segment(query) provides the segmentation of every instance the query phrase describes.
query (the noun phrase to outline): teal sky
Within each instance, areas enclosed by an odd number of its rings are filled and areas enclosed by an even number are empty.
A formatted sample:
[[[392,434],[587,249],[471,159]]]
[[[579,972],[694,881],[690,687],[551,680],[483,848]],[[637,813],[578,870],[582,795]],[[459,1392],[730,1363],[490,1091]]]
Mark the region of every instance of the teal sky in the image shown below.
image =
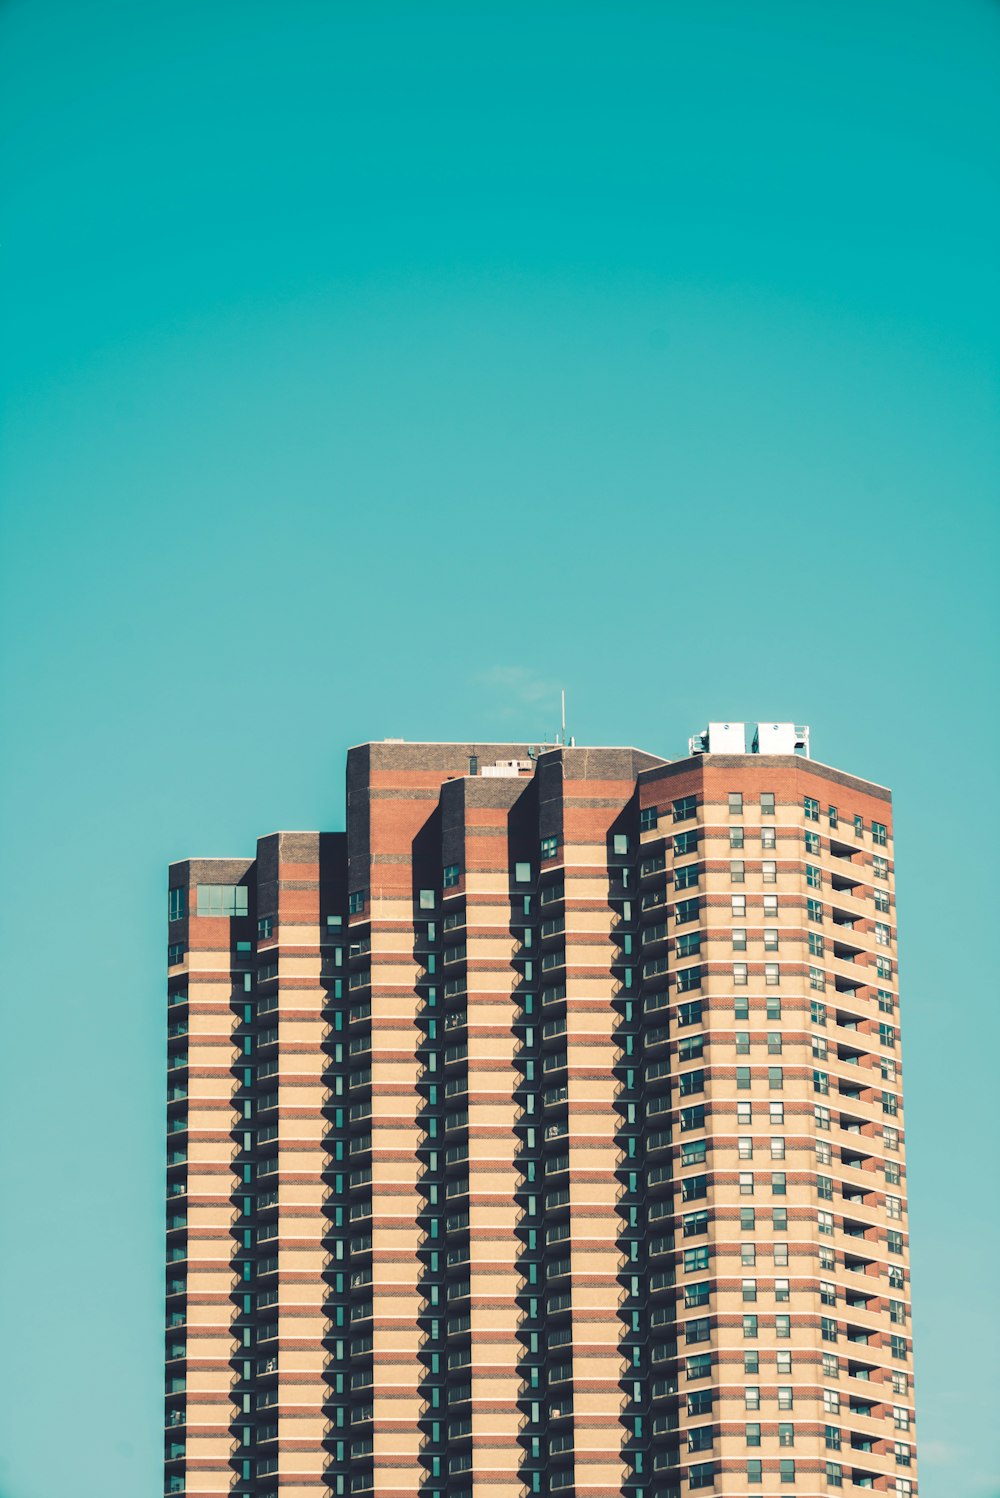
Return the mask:
[[[809,721],[816,757],[895,787],[922,1498],[994,1498],[1000,1491],[996,1433],[996,972],[985,937],[996,924],[997,577],[1000,481],[1000,8],[986,0],[659,0],[658,4],[215,0],[8,0],[0,9],[2,389],[3,893],[6,1011],[1,1062],[0,1498],[153,1498],[160,1478],[165,863],[188,854],[249,854],[258,833],[341,824],[344,749],[363,738],[545,737],[555,730],[561,684],[578,742],[634,744],[673,756],[710,717]]]

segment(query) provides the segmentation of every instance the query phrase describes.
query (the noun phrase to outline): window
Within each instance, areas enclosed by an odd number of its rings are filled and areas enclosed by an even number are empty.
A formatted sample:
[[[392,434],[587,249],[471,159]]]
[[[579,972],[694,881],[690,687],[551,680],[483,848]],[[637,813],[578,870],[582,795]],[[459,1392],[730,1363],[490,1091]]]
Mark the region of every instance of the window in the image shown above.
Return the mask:
[[[762,877],[763,883],[776,883],[777,878],[775,861],[764,860],[761,865]]]
[[[760,807],[761,815],[774,815],[775,811],[775,794],[772,792],[761,792],[760,797]]]
[[[731,826],[729,829],[729,844],[731,848],[740,849],[744,848],[744,830],[742,826]]]
[[[783,1232],[787,1231],[788,1225],[788,1219],[787,1208],[776,1208],[772,1208],[772,1226],[775,1231]]]
[[[709,1263],[710,1251],[708,1245],[684,1250],[683,1261],[684,1273],[690,1273],[708,1269]]]
[[[700,999],[679,1004],[677,1012],[678,1026],[685,1026],[700,1021],[702,1017],[702,1007]]]
[[[703,1127],[705,1122],[705,1109],[703,1103],[681,1109],[681,1130],[685,1131]]]
[[[752,1102],[737,1102],[737,1121],[740,1126],[750,1125],[752,1121]]]
[[[747,935],[746,928],[738,928],[734,927],[732,931],[732,946],[734,951],[747,951]]]
[[[674,871],[674,883],[677,890],[697,886],[699,878],[699,867],[696,863],[678,868]]]
[[[736,1079],[737,1089],[742,1090],[749,1090],[751,1086],[751,1070],[749,1066],[738,1066],[736,1069]]]
[[[878,879],[884,880],[888,881],[888,861],[885,856],[873,855],[873,876]]]
[[[759,1410],[760,1406],[760,1390],[758,1386],[754,1386],[744,1385],[744,1396],[745,1408],[748,1410]]]
[[[530,862],[519,861],[515,863],[515,882],[520,883],[529,883],[531,880],[531,866]]]
[[[782,1037],[780,1032],[768,1032],[767,1043],[768,1054],[782,1054]]]
[[[881,913],[889,913],[890,909],[890,900],[888,890],[874,889],[873,894],[875,909]]]
[[[763,933],[764,951],[777,951],[779,948],[779,937],[777,928],[765,928]]]
[[[886,846],[887,842],[887,826],[873,820],[872,825],[872,839],[874,844],[878,846]]]
[[[168,944],[168,966],[174,966],[183,962],[185,954],[185,946],[181,943]]]
[[[656,828],[658,824],[658,809],[654,806],[650,807],[644,807],[640,809],[639,821],[640,831],[646,831],[651,830]]]
[[[732,915],[734,919],[741,919],[746,917],[746,895],[733,895],[731,898],[731,905]]]
[[[745,1440],[747,1445],[753,1447],[759,1447],[761,1443],[761,1427],[759,1423],[756,1422],[752,1423],[747,1423],[745,1427]]]
[[[742,1318],[743,1335],[745,1339],[756,1339],[758,1335],[758,1317],[754,1314],[745,1314]]]
[[[756,1262],[756,1245],[752,1242],[746,1242],[741,1245],[741,1264],[748,1267],[753,1267]]]
[[[212,916],[233,917],[246,916],[248,912],[248,889],[245,885],[199,885],[197,892],[197,912],[199,916]]]
[[[708,1216],[707,1211],[698,1211],[686,1214],[682,1217],[682,1231],[684,1236],[696,1236],[706,1232],[708,1227]]]
[[[776,848],[776,829],[772,826],[762,826],[760,830],[761,842],[762,849],[772,850]]]
[[[699,898],[690,898],[678,902],[675,908],[674,915],[675,924],[685,924],[698,918],[700,903]]]
[[[820,852],[820,839],[818,834],[807,830],[804,835],[806,852],[810,854],[814,854],[818,855]]]
[[[808,936],[808,951],[811,956],[819,957],[823,957],[825,951],[823,934],[809,931]]]
[[[714,1463],[702,1463],[690,1466],[688,1470],[688,1477],[689,1487],[693,1489],[712,1486],[714,1482]]]
[[[754,1194],[754,1181],[752,1172],[739,1172],[739,1188],[740,1194],[745,1196]]]
[[[755,1375],[759,1373],[759,1354],[756,1350],[744,1352],[744,1370],[745,1374],[751,1374]]]
[[[783,1136],[773,1136],[770,1141],[770,1154],[772,1159],[785,1159],[785,1140]]]
[[[673,820],[677,822],[686,820],[695,815],[697,802],[695,796],[687,796],[674,801],[672,809]]]
[[[787,1243],[782,1243],[776,1242],[773,1246],[773,1251],[774,1263],[776,1267],[788,1267],[789,1261],[789,1248]]]
[[[748,965],[745,963],[734,963],[732,973],[733,981],[734,985],[741,986],[745,986],[748,981]]]
[[[738,1159],[752,1159],[753,1153],[753,1145],[752,1138],[748,1137],[738,1137]]]
[[[765,983],[768,985],[777,985],[780,980],[780,971],[778,963],[764,963]]]
[[[738,883],[745,882],[745,875],[744,862],[741,860],[735,860],[730,862],[730,874],[731,882]]]
[[[790,1298],[790,1283],[788,1279],[782,1278],[775,1279],[774,1289],[775,1301],[779,1303],[789,1302]]]
[[[710,1376],[711,1372],[711,1354],[698,1354],[685,1358],[685,1375],[688,1380],[692,1381]]]
[[[698,832],[694,828],[674,835],[673,844],[674,857],[683,856],[696,851],[698,844]]]
[[[681,1147],[681,1166],[685,1167],[704,1162],[706,1158],[707,1144],[705,1140],[697,1140],[690,1142],[683,1143]]]
[[[835,1487],[841,1487],[843,1484],[843,1471],[842,1466],[838,1463],[830,1461],[826,1463],[825,1470],[826,1479],[828,1486]]]
[[[806,869],[806,880],[808,888],[818,889],[822,888],[822,874],[820,868],[816,866],[807,864]]]
[[[543,860],[553,858],[557,855],[558,849],[558,838],[552,836],[540,839],[540,858]]]
[[[807,820],[819,821],[819,802],[814,798],[807,795],[804,798],[804,815]]]
[[[778,1434],[779,1446],[788,1448],[794,1446],[794,1427],[792,1423],[788,1422],[780,1422],[778,1425]]]
[[[740,1207],[740,1228],[741,1232],[750,1231],[754,1231],[755,1227],[755,1209],[752,1207]]]
[[[783,1086],[783,1068],[780,1066],[769,1066],[767,1070],[768,1078],[768,1086],[770,1090],[782,1090]]]
[[[771,1177],[771,1191],[772,1195],[785,1195],[787,1190],[786,1177],[786,1172],[772,1172]]]
[[[757,1299],[757,1284],[756,1279],[743,1279],[742,1284],[742,1300],[745,1302],[755,1302]]]
[[[678,992],[690,991],[700,986],[701,980],[701,967],[697,965],[683,970],[677,973],[676,984]]]
[[[185,913],[185,889],[181,887],[169,888],[169,921],[173,922],[183,918]]]

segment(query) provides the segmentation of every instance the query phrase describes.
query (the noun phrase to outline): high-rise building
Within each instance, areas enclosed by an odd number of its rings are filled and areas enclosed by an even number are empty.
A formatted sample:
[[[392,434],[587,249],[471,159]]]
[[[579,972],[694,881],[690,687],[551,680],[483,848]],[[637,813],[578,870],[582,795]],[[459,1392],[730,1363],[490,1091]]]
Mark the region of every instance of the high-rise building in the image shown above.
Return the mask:
[[[684,1498],[696,1489],[720,1495],[826,1495],[839,1487],[916,1494],[909,1287],[890,792],[810,759],[806,729],[759,724],[748,748],[744,724],[712,724],[676,762],[630,748],[374,742],[349,751],[346,833],[280,832],[260,839],[254,857],[173,863],[169,877],[166,1491],[301,1498],[330,1493],[392,1498]]]

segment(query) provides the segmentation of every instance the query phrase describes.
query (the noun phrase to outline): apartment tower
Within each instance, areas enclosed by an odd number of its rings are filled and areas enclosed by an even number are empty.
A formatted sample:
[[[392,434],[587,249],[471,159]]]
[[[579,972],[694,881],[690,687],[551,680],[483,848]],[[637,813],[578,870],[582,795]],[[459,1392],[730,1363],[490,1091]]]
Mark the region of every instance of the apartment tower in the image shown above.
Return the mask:
[[[789,724],[712,724],[677,761],[630,748],[370,742],[348,753],[346,833],[282,832],[261,838],[252,857],[179,861],[169,872],[165,1491],[203,1498],[317,1498],[328,1493],[386,1498],[659,1498],[827,1495],[842,1487],[917,1494],[890,792],[808,758],[808,731]]]

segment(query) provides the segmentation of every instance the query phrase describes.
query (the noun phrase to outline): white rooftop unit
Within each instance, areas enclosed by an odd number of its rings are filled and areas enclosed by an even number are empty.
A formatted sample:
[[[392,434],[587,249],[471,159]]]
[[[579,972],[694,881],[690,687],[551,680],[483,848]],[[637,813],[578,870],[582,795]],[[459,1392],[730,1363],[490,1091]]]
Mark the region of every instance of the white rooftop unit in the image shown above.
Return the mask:
[[[751,752],[758,754],[782,755],[797,754],[809,758],[809,726],[790,723],[757,723]]]
[[[693,755],[698,754],[711,753],[746,754],[746,745],[745,722],[733,723],[709,722],[707,729],[689,739],[689,753]]]
[[[533,761],[529,759],[509,759],[511,760],[498,761],[491,765],[481,766],[480,775],[486,777],[517,777],[523,775],[532,775],[534,767]]]

